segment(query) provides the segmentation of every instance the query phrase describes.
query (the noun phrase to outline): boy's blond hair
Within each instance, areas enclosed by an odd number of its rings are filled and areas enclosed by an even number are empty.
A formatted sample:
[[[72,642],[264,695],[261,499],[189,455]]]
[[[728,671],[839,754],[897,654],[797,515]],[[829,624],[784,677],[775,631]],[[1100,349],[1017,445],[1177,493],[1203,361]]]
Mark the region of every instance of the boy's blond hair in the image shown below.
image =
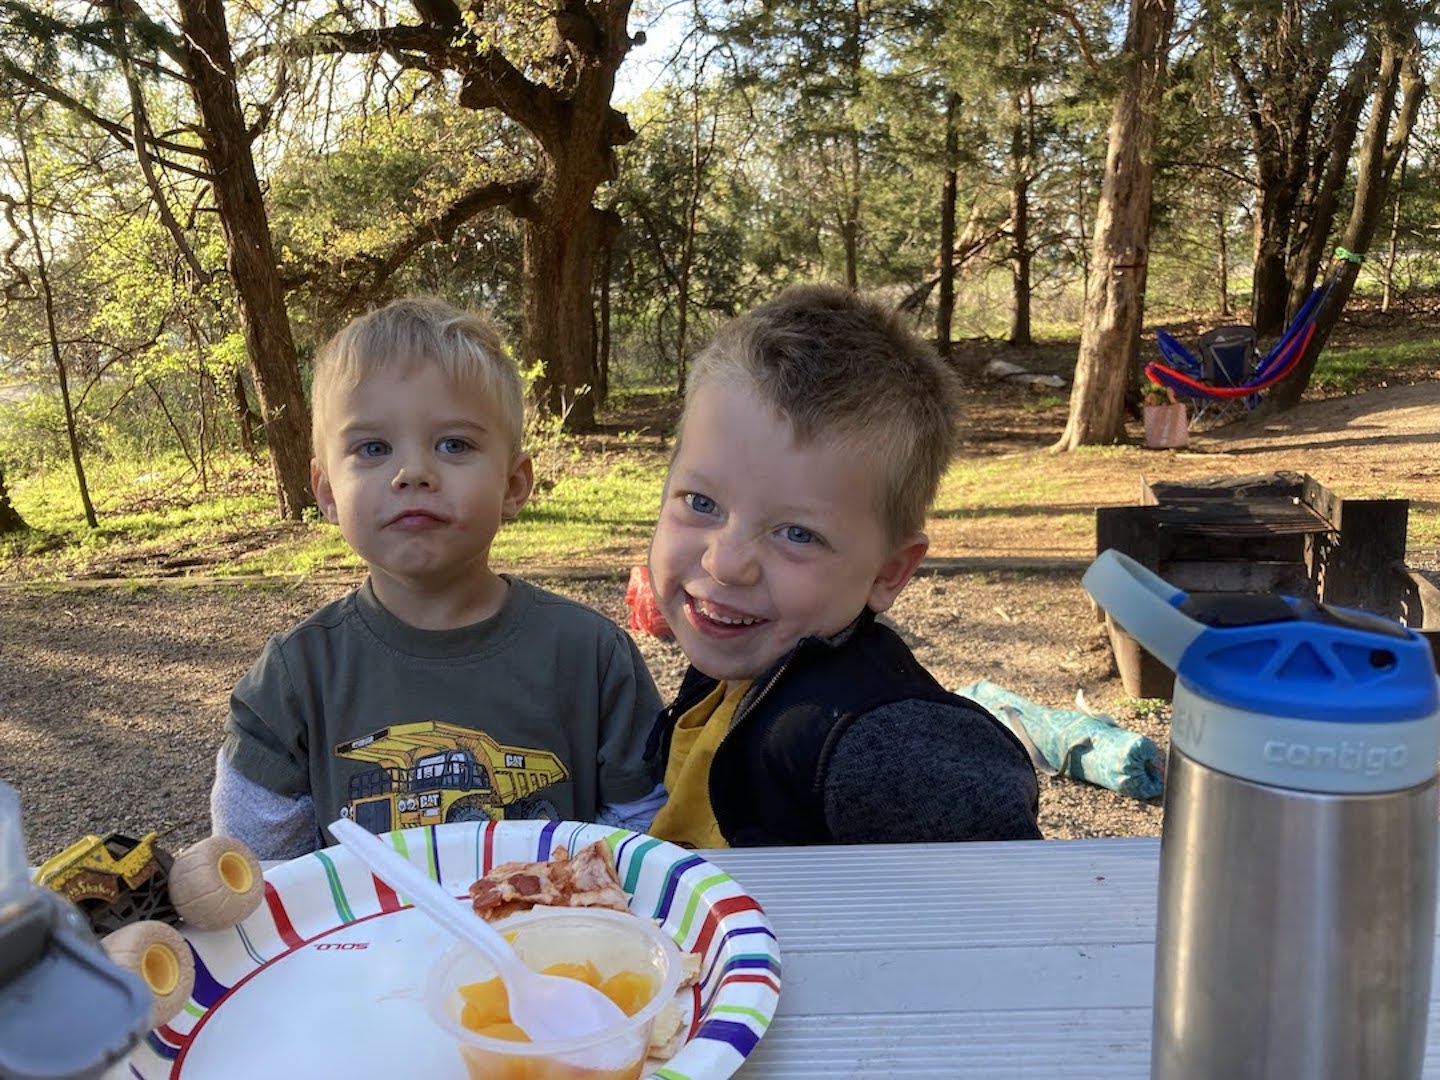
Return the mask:
[[[422,364],[436,364],[456,385],[477,386],[494,402],[504,424],[512,461],[520,456],[524,421],[524,391],[522,379],[498,331],[486,316],[462,310],[436,297],[401,298],[351,321],[322,347],[315,358],[312,383],[312,444],[319,450],[327,422],[330,393],[338,387],[353,387],[370,374],[396,369],[411,370]]]
[[[726,323],[695,359],[687,386],[687,404],[708,381],[724,381],[752,387],[790,425],[797,444],[824,445],[860,454],[878,465],[878,513],[892,540],[898,543],[920,531],[953,452],[959,381],[943,360],[889,309],[840,286],[804,285],[787,288],[778,297]]]

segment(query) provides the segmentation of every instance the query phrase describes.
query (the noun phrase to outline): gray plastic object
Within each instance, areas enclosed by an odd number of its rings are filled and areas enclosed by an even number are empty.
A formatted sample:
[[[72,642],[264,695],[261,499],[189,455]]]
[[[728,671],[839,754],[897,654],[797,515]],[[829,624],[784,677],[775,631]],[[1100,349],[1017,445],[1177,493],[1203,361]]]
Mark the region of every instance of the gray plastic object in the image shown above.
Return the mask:
[[[51,890],[32,885],[25,854],[18,796],[14,789],[0,781],[0,1080],[75,1080],[100,1076],[110,1065],[124,1057],[148,1029],[153,996],[143,980],[112,962],[96,941],[79,909]]]

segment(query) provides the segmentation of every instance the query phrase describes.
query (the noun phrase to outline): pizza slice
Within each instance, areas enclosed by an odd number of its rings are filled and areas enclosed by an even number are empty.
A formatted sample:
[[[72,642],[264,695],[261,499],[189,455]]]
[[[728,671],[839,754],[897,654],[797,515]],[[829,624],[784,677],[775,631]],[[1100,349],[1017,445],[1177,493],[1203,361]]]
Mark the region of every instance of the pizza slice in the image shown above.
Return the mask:
[[[606,841],[598,840],[571,856],[565,847],[556,847],[549,861],[511,862],[498,865],[471,886],[469,891],[474,911],[490,922],[536,906],[573,907],[599,907],[628,912],[628,897],[620,884],[614,860]]]
[[[608,844],[601,839],[582,849],[569,861],[569,907],[601,907],[624,912],[629,910],[629,898],[620,884],[617,867]]]

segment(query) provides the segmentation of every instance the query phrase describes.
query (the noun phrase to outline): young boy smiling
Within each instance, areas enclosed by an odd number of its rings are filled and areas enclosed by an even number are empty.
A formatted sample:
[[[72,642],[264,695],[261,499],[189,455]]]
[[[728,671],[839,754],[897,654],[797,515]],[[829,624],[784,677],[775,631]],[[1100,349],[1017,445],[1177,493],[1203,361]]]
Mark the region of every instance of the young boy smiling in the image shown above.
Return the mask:
[[[319,827],[345,814],[374,830],[493,816],[598,819],[644,829],[660,799],[643,761],[645,734],[661,704],[652,679],[630,637],[602,614],[492,569],[490,548],[501,523],[517,514],[533,490],[532,459],[522,450],[523,390],[517,370],[489,322],[436,300],[399,300],[352,322],[319,352],[313,383],[313,485],[319,509],[367,564],[365,584],[272,640],[235,688],[211,798],[214,830],[246,841],[261,858],[289,858],[325,844]],[[506,801],[493,774],[511,768],[520,778]],[[407,768],[392,764],[400,748],[414,753]]]
[[[649,752],[671,795],[650,829],[656,836],[694,847],[816,843],[1037,838],[1037,783],[1028,756],[1015,737],[980,707],[943,690],[896,634],[876,620],[904,589],[928,548],[923,522],[952,453],[956,391],[953,375],[892,313],[839,287],[796,287],[723,327],[692,367],[681,426],[650,551],[649,566],[656,600],[692,666],[657,727]]]

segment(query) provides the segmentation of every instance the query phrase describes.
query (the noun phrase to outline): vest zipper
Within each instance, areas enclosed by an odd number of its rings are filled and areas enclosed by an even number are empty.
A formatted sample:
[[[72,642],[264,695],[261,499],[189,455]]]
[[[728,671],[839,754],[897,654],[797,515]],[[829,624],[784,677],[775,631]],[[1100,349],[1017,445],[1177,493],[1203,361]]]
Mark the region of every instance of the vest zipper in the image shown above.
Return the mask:
[[[790,653],[761,688],[752,696],[748,695],[748,703],[742,700],[741,704],[746,706],[742,712],[737,705],[737,711],[728,729],[717,745],[712,760],[712,765],[707,778],[707,792],[713,812],[715,801],[713,791],[714,763],[719,758],[721,750],[742,722],[769,693],[792,664],[800,650],[797,645]],[[724,831],[722,826],[721,831],[723,837]]]

